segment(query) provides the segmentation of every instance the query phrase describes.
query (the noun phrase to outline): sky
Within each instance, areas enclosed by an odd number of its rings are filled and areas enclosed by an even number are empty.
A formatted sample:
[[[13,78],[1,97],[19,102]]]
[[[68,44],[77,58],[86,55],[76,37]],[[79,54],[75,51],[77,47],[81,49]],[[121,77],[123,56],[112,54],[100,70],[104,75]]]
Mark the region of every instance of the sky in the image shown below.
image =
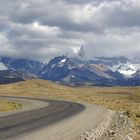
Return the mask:
[[[140,0],[12,0],[0,0],[0,56],[9,56],[27,58],[43,61],[47,61],[56,56],[61,55],[66,55],[72,57],[77,55],[79,51],[81,46],[83,46],[85,53],[85,59],[91,59],[97,56],[104,56],[108,57],[117,56],[125,56],[137,61],[140,60],[140,6]]]

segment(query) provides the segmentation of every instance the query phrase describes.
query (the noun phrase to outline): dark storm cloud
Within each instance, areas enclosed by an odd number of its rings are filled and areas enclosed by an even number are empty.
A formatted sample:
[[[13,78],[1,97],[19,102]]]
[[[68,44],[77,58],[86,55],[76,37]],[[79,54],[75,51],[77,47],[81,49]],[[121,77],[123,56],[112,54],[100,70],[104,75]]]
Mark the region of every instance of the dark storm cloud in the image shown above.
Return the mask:
[[[96,56],[125,55],[131,57],[136,57],[140,49],[139,45],[140,33],[140,20],[139,16],[140,10],[140,0],[26,0],[18,1],[20,0],[15,0],[11,2],[11,0],[1,0],[0,3],[0,54],[11,55],[25,57],[29,57],[34,59],[47,60],[54,56],[64,54],[68,52],[72,55],[75,55],[83,43],[86,53],[86,57],[89,58]],[[89,51],[94,49],[94,52]]]

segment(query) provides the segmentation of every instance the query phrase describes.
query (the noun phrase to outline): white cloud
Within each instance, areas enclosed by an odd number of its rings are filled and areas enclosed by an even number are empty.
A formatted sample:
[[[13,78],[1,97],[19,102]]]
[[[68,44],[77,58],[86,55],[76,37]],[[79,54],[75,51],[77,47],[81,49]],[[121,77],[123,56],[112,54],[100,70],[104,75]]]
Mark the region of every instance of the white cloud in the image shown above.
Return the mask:
[[[34,31],[43,33],[50,36],[55,36],[59,34],[60,32],[58,27],[52,27],[45,25],[46,26],[40,25],[40,23],[39,22],[35,22],[31,24],[30,23],[29,28]]]
[[[140,45],[139,46],[140,34],[140,20],[139,16],[140,10],[140,0],[95,0],[94,2],[90,0],[26,0],[18,1],[20,0],[15,0],[11,2],[11,0],[1,0],[0,3],[0,55],[13,55],[19,57],[25,57],[42,60],[47,60],[55,56],[69,53],[69,55],[75,55],[78,51],[81,46],[85,43],[86,57],[90,58],[94,56],[108,56],[123,55],[137,59],[139,59]]]

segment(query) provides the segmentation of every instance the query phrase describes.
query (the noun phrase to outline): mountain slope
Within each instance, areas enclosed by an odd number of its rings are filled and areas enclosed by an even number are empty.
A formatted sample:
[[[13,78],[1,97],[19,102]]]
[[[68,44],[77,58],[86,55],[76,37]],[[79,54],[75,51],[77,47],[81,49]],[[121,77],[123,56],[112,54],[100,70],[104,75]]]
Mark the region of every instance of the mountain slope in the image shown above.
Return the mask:
[[[36,75],[39,71],[43,68],[44,64],[40,62],[27,59],[9,58],[11,57],[2,57],[0,60],[0,62],[4,64],[7,68],[8,69],[10,70],[21,71],[27,74],[27,73],[30,74]]]
[[[24,79],[21,73],[20,73],[16,71],[5,70],[1,70],[0,73],[0,84],[5,84],[12,83],[20,81],[24,81]]]
[[[49,62],[38,75],[41,79],[49,80],[53,81],[58,82],[69,85],[91,85],[115,85],[117,80],[121,81],[124,80],[122,75],[120,73],[111,71],[111,70],[104,66],[95,64],[82,63],[82,61],[78,61],[74,59],[70,58],[68,58],[65,56],[58,56],[60,57],[56,57]]]
[[[38,62],[26,59],[21,59],[6,57],[1,57],[0,60],[0,84],[15,83],[13,82],[23,81],[27,79],[35,78],[37,73],[43,68],[43,64],[40,62]]]
[[[131,77],[138,71],[136,70],[140,70],[140,64],[132,63],[128,58],[120,56],[120,57],[97,57],[92,60],[91,59],[88,63],[98,64],[102,64],[106,66],[111,70],[114,72],[118,71],[118,72],[126,77]]]
[[[24,81],[28,79],[34,79],[35,77],[31,75],[27,74],[24,73],[20,71],[10,70],[0,70],[0,84],[6,84],[13,83],[21,81]]]
[[[5,63],[4,65],[1,61],[0,64],[0,71],[3,70],[7,70],[8,69],[5,65]]]
[[[59,56],[52,59],[48,64],[44,64],[40,62],[35,61],[26,59],[21,59],[5,57],[1,57],[0,60],[0,83],[7,83],[34,78],[38,78],[46,80],[49,80],[57,83],[64,84],[72,86],[79,85],[86,85],[107,86],[117,86],[115,85],[124,86],[139,86],[140,84],[140,64],[136,63],[133,63],[128,59],[124,57],[96,57],[91,60],[86,60],[78,58],[69,58],[63,55],[64,56]]]
[[[69,73],[72,68],[76,67],[76,63],[74,63],[71,59],[64,56],[59,56],[61,57],[56,57],[49,62],[42,70],[38,75],[40,78],[54,81],[59,81],[66,77]]]

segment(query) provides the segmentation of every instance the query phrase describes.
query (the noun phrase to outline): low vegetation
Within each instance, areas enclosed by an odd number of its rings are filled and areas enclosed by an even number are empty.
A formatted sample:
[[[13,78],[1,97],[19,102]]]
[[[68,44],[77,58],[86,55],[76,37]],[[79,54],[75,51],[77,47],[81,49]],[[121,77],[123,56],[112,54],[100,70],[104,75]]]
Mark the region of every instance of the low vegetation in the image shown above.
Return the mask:
[[[5,112],[14,110],[21,109],[22,108],[22,104],[19,103],[15,101],[8,100],[0,99],[0,112]]]
[[[25,96],[39,98],[63,99],[79,102],[84,102],[89,103],[102,105],[113,110],[121,111],[131,119],[137,126],[140,125],[140,87],[79,87],[75,88],[57,85],[47,81],[39,80],[31,80],[29,81],[12,84],[6,85],[1,85],[0,88],[0,95],[2,95]]]

